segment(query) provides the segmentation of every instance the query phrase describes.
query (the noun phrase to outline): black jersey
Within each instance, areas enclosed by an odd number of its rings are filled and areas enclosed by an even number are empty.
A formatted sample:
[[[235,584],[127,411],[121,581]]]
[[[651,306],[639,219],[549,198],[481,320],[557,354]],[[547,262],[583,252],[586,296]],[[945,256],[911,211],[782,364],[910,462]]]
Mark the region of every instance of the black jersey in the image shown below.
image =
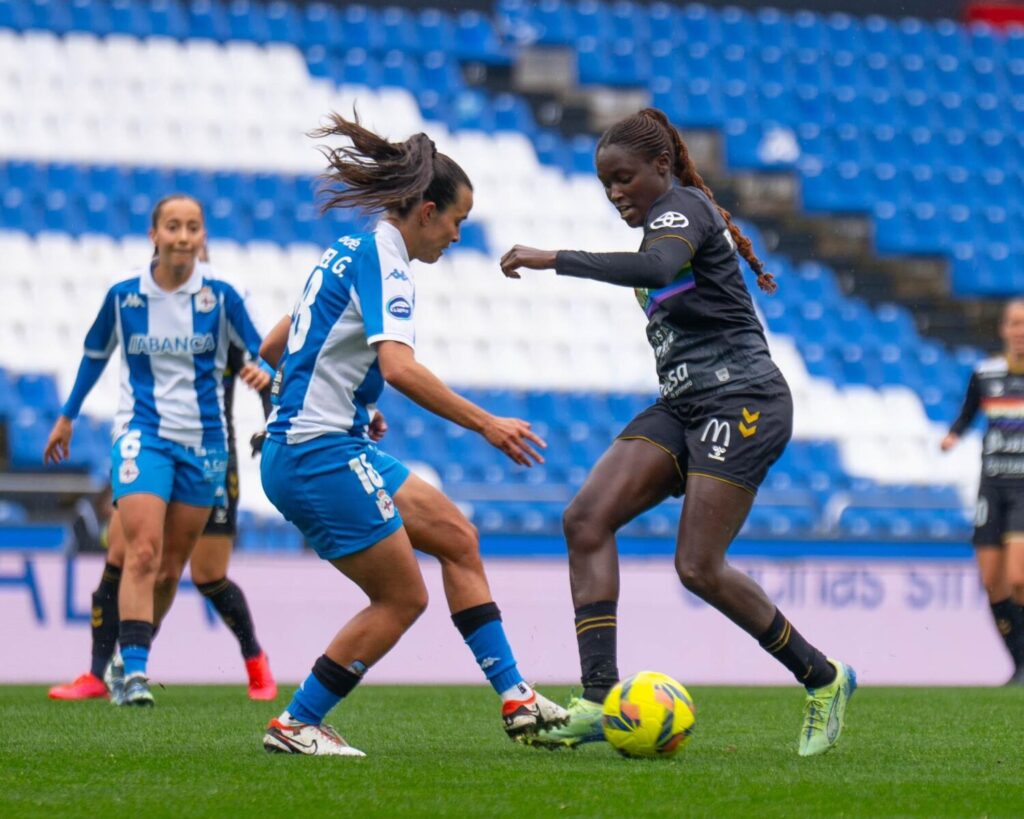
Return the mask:
[[[979,411],[984,413],[988,422],[983,441],[982,468],[982,482],[1024,481],[1024,372],[1011,372],[1005,357],[999,356],[984,360],[977,365],[970,379],[961,412],[951,427],[950,432],[959,436],[969,427]]]
[[[564,251],[557,253],[557,273],[633,286],[638,300],[648,318],[647,336],[655,355],[662,397],[668,399],[727,390],[778,373],[769,353],[766,339],[739,267],[736,245],[716,205],[699,189],[675,184],[653,204],[645,220],[643,241],[639,253],[591,253]]]

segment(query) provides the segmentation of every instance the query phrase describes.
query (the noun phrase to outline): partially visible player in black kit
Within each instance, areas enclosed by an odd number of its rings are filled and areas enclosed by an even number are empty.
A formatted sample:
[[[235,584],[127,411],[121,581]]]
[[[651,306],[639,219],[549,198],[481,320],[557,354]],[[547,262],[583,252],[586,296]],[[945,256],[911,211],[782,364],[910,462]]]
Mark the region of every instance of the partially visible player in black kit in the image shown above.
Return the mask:
[[[238,463],[233,414],[236,375],[245,364],[245,351],[231,344],[228,351],[223,380],[223,394],[228,446],[228,464],[224,487],[218,493],[207,524],[190,558],[190,576],[200,593],[209,601],[238,640],[248,676],[249,699],[264,701],[276,698],[277,688],[266,653],[257,640],[251,613],[242,589],[226,576],[237,530],[237,516],[239,497]],[[116,705],[123,693],[123,671],[115,653],[119,626],[118,595],[124,556],[124,541],[116,508],[109,523],[107,560],[98,586],[92,596],[91,626],[92,630],[91,669],[70,683],[50,687],[48,697],[59,700],[79,700],[110,697]],[[265,416],[270,413],[269,374],[262,373],[261,397]],[[167,591],[173,597],[177,584],[176,578],[166,578],[161,571],[156,583],[172,586]],[[254,436],[254,457],[263,438]],[[207,262],[205,250],[200,256],[200,262]]]
[[[633,288],[648,318],[647,335],[655,354],[661,398],[631,422],[597,463],[564,516],[584,692],[570,703],[571,721],[566,727],[539,733],[535,742],[552,748],[602,740],[601,703],[619,677],[616,656],[617,603],[619,588],[616,530],[671,495],[686,494],[678,535],[675,563],[682,584],[752,635],[808,689],[799,749],[801,757],[824,753],[838,742],[848,701],[856,687],[856,674],[848,665],[828,658],[804,639],[750,577],[726,563],[725,553],[747,517],[759,485],[788,442],[792,427],[792,401],[789,388],[773,361],[738,264],[737,250],[748,260],[763,290],[774,292],[774,278],[764,272],[747,239],[716,202],[691,161],[685,142],[659,109],[646,109],[613,125],[598,141],[595,164],[607,196],[628,226],[644,228],[639,252],[609,253],[546,251],[516,245],[500,260],[504,275],[517,279],[519,268],[554,269],[558,275],[585,278]]]
[[[996,625],[1014,664],[1014,672],[1007,685],[1024,685],[1024,529],[1024,300],[1013,300],[1005,306],[1000,326],[1000,336],[1004,345],[1003,354],[980,362],[971,376],[961,411],[941,443],[942,451],[948,451],[956,444],[980,411],[987,417],[988,424],[984,436],[981,474],[973,540],[978,567]]]

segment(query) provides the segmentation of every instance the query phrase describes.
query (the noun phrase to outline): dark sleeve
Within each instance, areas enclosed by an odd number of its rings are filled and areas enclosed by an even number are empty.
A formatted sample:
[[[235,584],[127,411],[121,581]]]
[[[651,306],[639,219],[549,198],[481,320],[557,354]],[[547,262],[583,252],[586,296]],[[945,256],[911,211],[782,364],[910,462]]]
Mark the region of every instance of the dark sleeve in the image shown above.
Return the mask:
[[[950,433],[960,437],[973,421],[980,407],[981,392],[979,382],[976,374],[972,374],[960,413],[950,428]]]
[[[259,393],[265,420],[268,418],[273,409],[273,404],[271,398],[271,388],[269,385]]]
[[[693,251],[689,244],[682,241],[667,240],[655,242],[648,249],[638,252],[621,252],[593,253],[581,251],[558,251],[556,258],[556,274],[589,279],[627,287],[657,289],[667,286],[676,278],[682,268],[692,257]]]
[[[689,188],[676,186],[656,202],[648,215],[644,230],[642,249],[635,253],[589,253],[577,251],[560,251],[556,257],[556,270],[558,274],[590,279],[624,286],[654,289],[665,287],[675,280],[684,266],[692,260],[700,247],[715,230],[715,214],[706,198]]]

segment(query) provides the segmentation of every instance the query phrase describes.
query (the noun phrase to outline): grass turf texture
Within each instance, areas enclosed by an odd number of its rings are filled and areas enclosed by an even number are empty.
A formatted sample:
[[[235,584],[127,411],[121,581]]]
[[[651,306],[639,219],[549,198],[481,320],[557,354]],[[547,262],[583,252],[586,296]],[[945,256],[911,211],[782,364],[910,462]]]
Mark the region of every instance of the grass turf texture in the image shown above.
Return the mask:
[[[368,753],[368,759],[312,758],[265,754],[260,745],[263,725],[286,703],[290,688],[274,703],[249,703],[241,687],[156,687],[157,708],[150,710],[115,709],[105,702],[65,703],[47,701],[44,687],[0,686],[0,711],[5,729],[0,745],[0,816],[344,816],[729,816],[1020,816],[1024,811],[1024,689],[861,689],[853,699],[841,746],[823,758],[799,759],[796,754],[803,693],[795,688],[693,688],[699,719],[691,745],[673,760],[623,760],[605,744],[554,752],[515,746],[502,733],[494,693],[481,687],[393,687],[366,685],[329,718],[352,743]],[[566,689],[546,688],[548,694],[565,697]]]

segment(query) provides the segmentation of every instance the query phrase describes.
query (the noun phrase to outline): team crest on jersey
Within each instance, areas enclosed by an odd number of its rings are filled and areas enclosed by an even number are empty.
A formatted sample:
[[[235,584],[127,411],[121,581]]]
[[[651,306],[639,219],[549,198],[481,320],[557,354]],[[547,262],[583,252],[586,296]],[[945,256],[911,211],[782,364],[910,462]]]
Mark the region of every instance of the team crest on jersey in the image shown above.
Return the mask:
[[[129,484],[135,481],[139,476],[140,472],[135,459],[126,459],[121,464],[119,468],[119,479],[122,484]]]
[[[197,312],[204,313],[209,313],[217,306],[217,299],[212,289],[204,285],[194,297],[194,306]]]
[[[405,297],[397,296],[388,301],[386,308],[388,312],[394,317],[401,320],[407,320],[411,318],[412,312],[412,307],[409,301]]]
[[[395,516],[395,507],[394,502],[390,495],[383,489],[378,489],[376,496],[376,505],[382,517],[386,522]]]
[[[689,219],[684,215],[675,211],[670,211],[662,214],[650,223],[649,229],[653,231],[668,228],[686,228],[689,224]]]

